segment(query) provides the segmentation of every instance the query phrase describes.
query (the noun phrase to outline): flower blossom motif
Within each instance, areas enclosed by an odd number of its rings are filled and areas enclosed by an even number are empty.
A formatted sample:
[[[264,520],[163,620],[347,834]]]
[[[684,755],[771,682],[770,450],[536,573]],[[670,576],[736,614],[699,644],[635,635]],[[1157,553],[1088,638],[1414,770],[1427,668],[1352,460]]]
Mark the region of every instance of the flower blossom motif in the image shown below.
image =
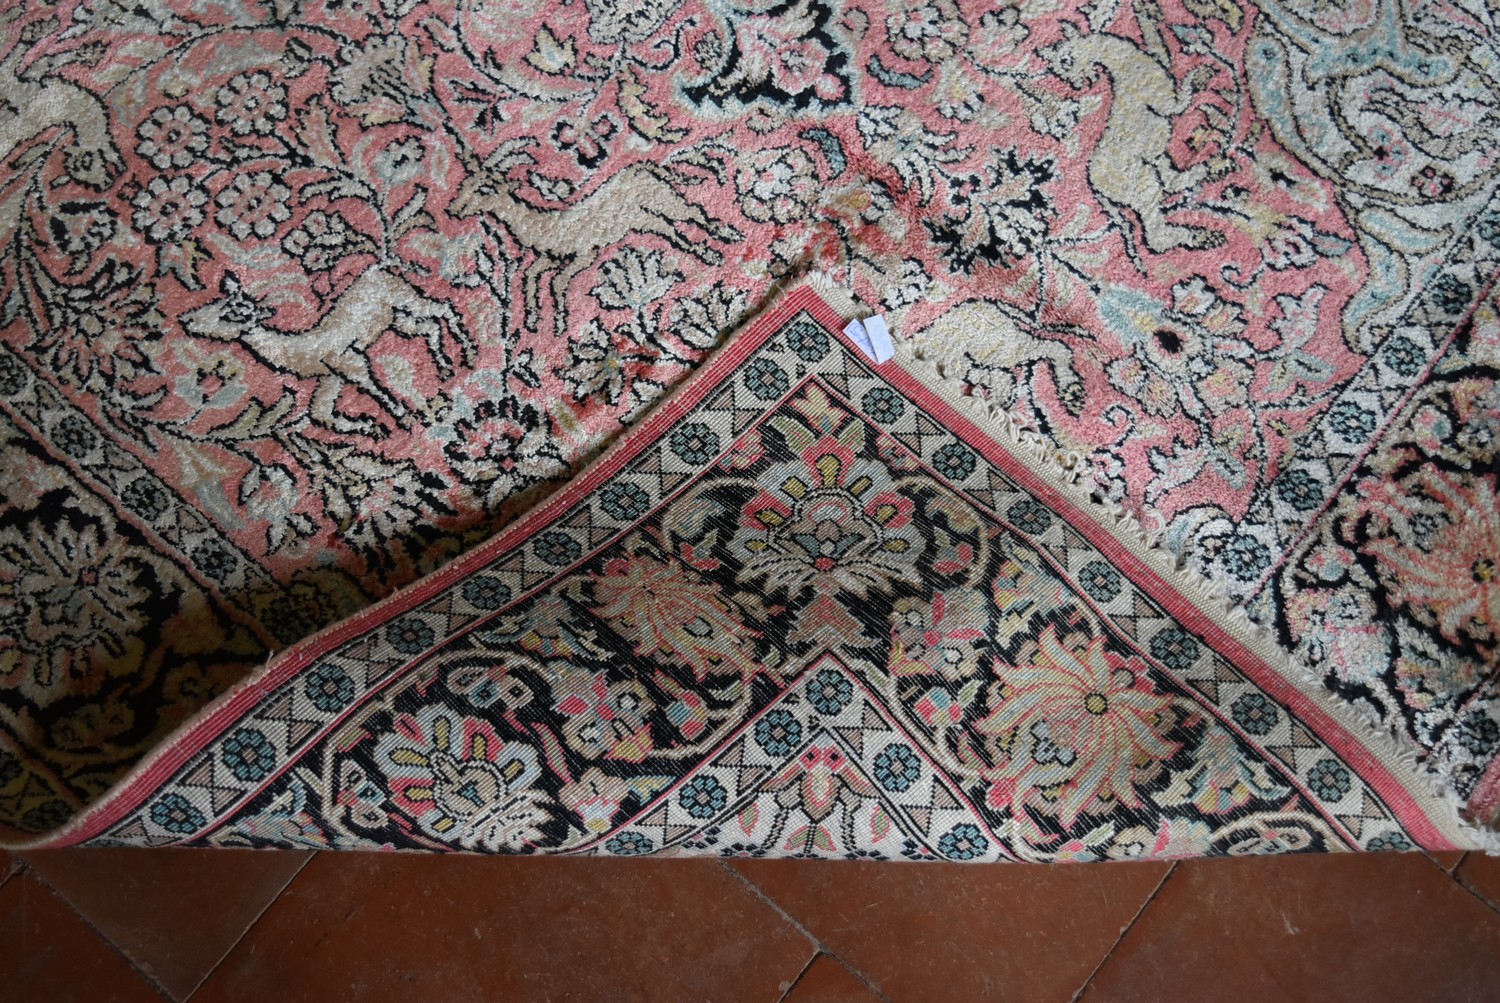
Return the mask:
[[[268,238],[274,235],[279,224],[290,218],[290,210],[286,204],[292,192],[269,170],[237,175],[232,182],[219,192],[215,200],[220,208],[215,218],[218,223],[227,228],[236,239],[244,240],[253,235],[260,238]]]
[[[200,158],[208,148],[209,142],[207,122],[186,105],[157,108],[148,119],[137,128],[137,152],[159,170],[188,167]]]
[[[500,511],[508,500],[538,483],[563,476],[568,472],[547,422],[538,407],[508,394],[502,398],[486,398],[475,404],[465,399],[456,404],[452,427],[453,438],[444,445],[444,453],[453,468],[481,500],[487,511]]]
[[[442,705],[429,705],[413,713],[397,714],[390,731],[381,736],[375,755],[391,793],[391,802],[432,838],[470,850],[491,852],[520,850],[542,838],[541,827],[551,819],[549,796],[535,785],[542,775],[537,751],[528,744],[501,739],[488,721],[458,715]]]
[[[792,224],[806,218],[817,203],[821,193],[815,165],[808,153],[799,148],[773,148],[759,151],[750,157],[735,177],[741,209],[747,219],[762,223]]]
[[[48,531],[7,529],[0,536],[0,679],[33,698],[92,693],[100,678],[139,655],[136,633],[150,594],[140,581],[143,568],[129,544],[117,534],[108,537],[92,523],[77,528],[61,520]]]
[[[1411,178],[1410,184],[1422,195],[1428,198],[1439,198],[1451,191],[1455,184],[1455,179],[1450,173],[1440,171],[1434,166],[1429,164]]]
[[[896,676],[937,674],[953,681],[961,681],[979,670],[980,644],[985,638],[989,619],[983,596],[976,590],[956,589],[949,592],[936,592],[929,603],[916,598],[900,599],[892,611],[891,651],[889,657],[890,671]]]
[[[800,0],[795,9],[775,16],[746,17],[735,25],[735,40],[739,53],[739,62],[733,83],[745,85],[767,84],[791,96],[814,95],[825,101],[838,99],[846,87],[838,78],[826,71],[833,53],[813,35],[818,25],[807,0]]]
[[[562,788],[558,798],[564,806],[578,815],[583,821],[584,828],[589,832],[599,834],[608,832],[623,804],[632,792],[630,788],[594,767],[589,767],[577,781]],[[610,840],[609,852],[628,856],[646,838],[634,833],[628,833]],[[643,852],[649,852],[650,846],[646,845]]]
[[[58,283],[41,272],[36,279],[43,298],[47,324],[34,344],[34,350],[50,369],[62,379],[92,392],[110,394],[124,383],[155,373],[149,343],[160,341],[166,324],[155,285],[144,280],[144,273],[111,256],[86,283],[71,286]]]
[[[1318,253],[1315,244],[1316,234],[1312,223],[1299,217],[1290,217],[1269,237],[1263,255],[1268,266],[1279,271],[1291,268],[1304,269],[1317,261]]]
[[[1374,157],[1374,170],[1379,177],[1388,179],[1399,173],[1406,164],[1411,154],[1411,148],[1398,134],[1382,124],[1372,129],[1368,138],[1370,147]]]
[[[153,178],[131,201],[136,210],[133,216],[134,225],[152,244],[171,245],[179,243],[205,219],[201,208],[207,203],[207,194],[188,177],[180,176],[169,180],[161,177]]]
[[[1207,855],[1212,847],[1212,829],[1201,820],[1163,815],[1154,831],[1145,826],[1135,826],[1119,832],[1106,855],[1112,859],[1137,859],[1168,860]]]
[[[229,126],[235,136],[246,136],[252,134],[271,135],[287,117],[286,88],[273,80],[266,70],[236,75],[216,93],[216,119],[220,124]]]
[[[659,250],[627,247],[615,256],[604,262],[599,271],[600,283],[590,291],[603,309],[616,310],[628,310],[644,318],[652,305],[662,301],[683,276]]]
[[[1161,806],[1191,804],[1204,814],[1221,815],[1235,811],[1254,799],[1274,802],[1290,794],[1290,789],[1275,782],[1264,763],[1248,758],[1236,745],[1229,733],[1216,725],[1210,729],[1194,751],[1194,762],[1190,767],[1173,773],[1168,788],[1152,798]]]
[[[592,612],[609,620],[633,645],[638,656],[664,655],[692,668],[698,679],[731,671],[747,681],[763,670],[752,645],[757,634],[715,595],[714,587],[680,564],[638,552],[607,561],[601,573],[592,579],[592,590],[598,602]]]
[[[771,468],[762,474],[759,482],[777,487],[764,489],[743,506],[735,547],[745,558],[741,574],[746,580],[761,580],[771,591],[796,597],[809,590],[828,596],[840,593],[857,599],[896,580],[919,584],[914,555],[925,544],[913,520],[914,502],[888,487],[892,479],[888,470],[857,457],[848,440],[864,432],[858,422],[851,422],[837,439],[829,434],[814,439],[812,429],[786,418],[772,423],[786,434],[802,460]]]
[[[370,239],[350,226],[342,215],[316,210],[309,214],[283,238],[281,246],[286,253],[300,260],[304,268],[311,272],[327,272],[335,268],[340,262],[357,253],[375,251],[375,246]]]
[[[994,668],[1002,680],[1003,697],[994,711],[974,726],[982,734],[992,736],[1005,758],[992,770],[989,802],[997,808],[1027,802],[1053,810],[1064,826],[1072,826],[1083,812],[1119,805],[1138,808],[1144,805],[1134,783],[1142,771],[1174,754],[1180,746],[1159,733],[1160,722],[1171,701],[1141,680],[1146,668],[1106,650],[1103,636],[1095,636],[1081,652],[1068,649],[1050,625],[1040,636],[1038,649],[1029,664]]]
[[[783,849],[811,852],[815,849],[836,854],[834,834],[822,824],[839,808],[846,824],[865,800],[879,798],[879,792],[835,745],[813,743],[767,782],[761,791],[775,796],[775,802],[783,813],[800,810],[810,824],[791,833],[784,844]],[[852,844],[844,846],[845,851],[854,849]]]
[[[894,51],[905,58],[940,63],[951,59],[964,49],[969,37],[969,29],[952,0],[903,0],[895,13],[888,16],[886,23],[887,37]]]
[[[585,0],[589,19],[588,36],[599,44],[618,44],[622,42],[640,42],[651,36],[672,13],[675,6],[662,0],[628,0],[621,2],[614,0]]]
[[[943,249],[954,270],[970,275],[980,263],[1009,268],[1028,256],[1045,240],[1049,221],[1055,214],[1053,203],[1044,188],[1058,178],[1053,160],[1027,157],[1023,160],[1015,149],[997,150],[984,173],[973,175],[950,191],[949,206],[940,220],[925,222],[934,243]]]
[[[1431,536],[1429,547],[1400,533],[1371,541],[1362,549],[1378,558],[1393,601],[1409,606],[1420,621],[1435,625],[1444,638],[1458,645],[1468,639],[1493,646],[1500,638],[1500,500],[1493,475],[1468,479],[1428,470],[1419,478],[1420,491],[1443,509],[1448,522]]]

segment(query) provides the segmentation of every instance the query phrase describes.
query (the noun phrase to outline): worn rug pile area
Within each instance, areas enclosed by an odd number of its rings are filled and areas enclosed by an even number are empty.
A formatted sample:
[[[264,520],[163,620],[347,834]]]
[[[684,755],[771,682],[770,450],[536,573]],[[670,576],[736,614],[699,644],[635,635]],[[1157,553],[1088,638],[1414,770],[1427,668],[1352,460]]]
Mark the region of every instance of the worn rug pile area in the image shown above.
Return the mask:
[[[0,824],[4,845],[133,844],[1024,860],[1496,846],[1500,765],[1500,24],[1481,0],[1098,0],[851,0],[572,2],[60,0],[0,12]],[[860,332],[875,313],[894,334],[893,358]]]

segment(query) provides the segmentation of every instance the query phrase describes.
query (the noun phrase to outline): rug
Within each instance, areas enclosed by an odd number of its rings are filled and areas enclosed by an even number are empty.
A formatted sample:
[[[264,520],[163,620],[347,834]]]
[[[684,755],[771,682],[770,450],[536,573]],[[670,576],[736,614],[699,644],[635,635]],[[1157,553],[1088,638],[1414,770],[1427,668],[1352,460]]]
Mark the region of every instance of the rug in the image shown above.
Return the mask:
[[[1368,727],[1198,580],[1140,538],[1139,528],[1071,483],[1051,448],[976,401],[950,393],[908,353],[878,365],[840,335],[852,305],[833,289],[835,308],[804,284],[757,320],[584,473],[499,537],[403,592],[274,659],[169,741],[52,842],[628,855],[662,854],[1052,861],[1348,849],[1452,849],[1478,841],[1450,798],[1436,797],[1408,751]]]
[[[640,419],[788,276],[816,266],[832,273],[950,378],[1054,443],[1094,489],[1245,608],[1359,715],[1407,743],[1436,782],[1491,820],[1500,810],[1500,600],[1495,431],[1500,415],[1493,290],[1500,259],[1496,14],[1479,0],[1018,2],[996,5],[937,0],[650,0],[636,4],[413,0],[59,1],[0,13],[0,822],[44,833],[96,800],[177,727],[279,650],[363,610],[500,532]]]

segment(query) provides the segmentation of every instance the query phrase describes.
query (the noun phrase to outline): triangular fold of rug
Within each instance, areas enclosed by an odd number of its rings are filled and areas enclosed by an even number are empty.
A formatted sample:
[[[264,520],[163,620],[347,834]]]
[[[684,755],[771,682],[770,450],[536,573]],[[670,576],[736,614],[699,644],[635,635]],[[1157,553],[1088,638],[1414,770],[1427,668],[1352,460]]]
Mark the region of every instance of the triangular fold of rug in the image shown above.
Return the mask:
[[[794,288],[737,335],[588,470],[496,539],[357,617],[289,650],[174,735],[110,793],[42,844],[273,846],[619,855],[686,854],[1005,861],[1234,855],[1294,850],[1457,848],[1473,842],[1452,801],[1437,796],[1403,751],[1325,693],[1195,579],[1066,479],[1046,448],[957,392],[908,352],[877,366],[841,334],[854,305],[822,283]]]

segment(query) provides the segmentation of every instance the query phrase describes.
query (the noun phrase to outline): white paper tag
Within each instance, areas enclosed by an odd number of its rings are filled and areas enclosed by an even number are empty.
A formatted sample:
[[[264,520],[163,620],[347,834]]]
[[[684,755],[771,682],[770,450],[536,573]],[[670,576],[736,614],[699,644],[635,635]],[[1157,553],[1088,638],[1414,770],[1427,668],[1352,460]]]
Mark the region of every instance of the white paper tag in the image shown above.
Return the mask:
[[[862,320],[851,320],[843,330],[867,356],[877,363],[884,363],[894,356],[894,347],[886,324],[881,316],[877,314]]]

